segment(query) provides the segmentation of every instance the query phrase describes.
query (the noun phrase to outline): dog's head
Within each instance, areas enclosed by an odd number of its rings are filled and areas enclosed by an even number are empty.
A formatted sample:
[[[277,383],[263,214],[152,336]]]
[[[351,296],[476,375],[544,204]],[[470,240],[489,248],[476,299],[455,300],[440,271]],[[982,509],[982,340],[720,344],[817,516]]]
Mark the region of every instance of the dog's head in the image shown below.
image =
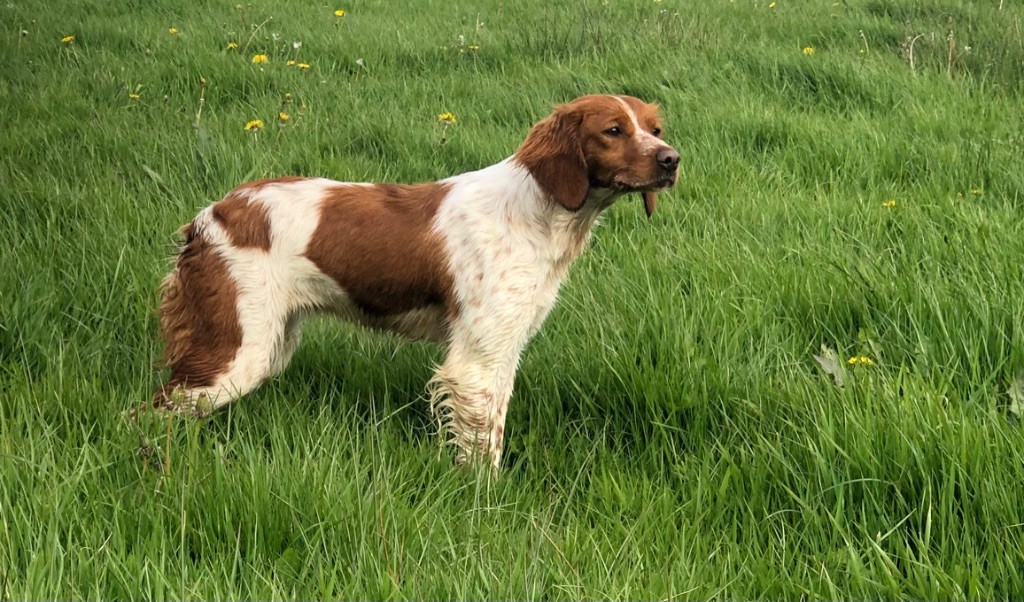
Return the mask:
[[[553,114],[535,125],[516,154],[516,159],[527,168],[540,185],[555,201],[572,212],[581,207],[592,189],[604,189],[619,193],[638,192],[642,194],[648,218],[654,211],[657,191],[673,186],[678,176],[679,153],[661,139],[662,125],[657,106],[629,96],[589,95],[556,107]]]

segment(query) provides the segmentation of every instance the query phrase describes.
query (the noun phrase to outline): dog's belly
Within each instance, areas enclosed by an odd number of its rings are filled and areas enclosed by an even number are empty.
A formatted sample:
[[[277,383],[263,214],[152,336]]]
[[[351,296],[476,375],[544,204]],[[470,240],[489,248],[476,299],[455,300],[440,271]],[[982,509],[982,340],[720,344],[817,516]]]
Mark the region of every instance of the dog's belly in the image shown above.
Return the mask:
[[[328,308],[329,312],[340,319],[374,330],[394,333],[410,340],[432,342],[442,344],[446,342],[448,337],[448,327],[444,309],[440,306],[427,306],[398,314],[381,316],[369,314],[347,300]]]
[[[446,343],[448,336],[448,326],[444,308],[439,305],[432,305],[391,316],[367,316],[360,322],[368,327],[395,333],[411,340],[435,342],[441,344]]]
[[[449,329],[446,311],[442,305],[429,305],[390,315],[375,315],[358,306],[335,282],[321,282],[322,289],[330,289],[329,294],[323,295],[320,303],[316,303],[315,307],[344,321],[353,323],[373,330],[391,332],[413,341],[425,341],[443,344],[447,341]]]

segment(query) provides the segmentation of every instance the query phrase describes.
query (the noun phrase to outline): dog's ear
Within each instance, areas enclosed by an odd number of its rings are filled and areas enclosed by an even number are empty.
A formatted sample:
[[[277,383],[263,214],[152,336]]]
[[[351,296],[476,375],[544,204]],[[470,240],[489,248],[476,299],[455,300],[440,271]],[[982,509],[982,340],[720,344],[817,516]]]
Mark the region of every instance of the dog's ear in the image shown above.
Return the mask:
[[[657,194],[654,192],[643,192],[642,195],[644,206],[645,211],[649,220],[651,218],[655,209],[656,202],[657,198]]]
[[[514,156],[528,170],[541,187],[554,201],[569,211],[577,211],[583,204],[589,191],[589,180],[581,143],[582,115],[567,104],[555,108],[554,113],[534,126]]]

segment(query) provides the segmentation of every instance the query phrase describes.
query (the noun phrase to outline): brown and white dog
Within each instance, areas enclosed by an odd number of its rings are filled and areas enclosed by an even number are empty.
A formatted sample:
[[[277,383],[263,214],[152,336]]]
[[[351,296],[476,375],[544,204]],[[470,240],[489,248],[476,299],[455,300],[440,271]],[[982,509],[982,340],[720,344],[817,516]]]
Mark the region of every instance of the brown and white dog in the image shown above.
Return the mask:
[[[680,155],[661,139],[662,127],[656,106],[628,96],[590,95],[556,107],[552,115],[536,124],[515,154],[495,165],[436,182],[410,185],[347,183],[315,178],[286,178],[246,183],[204,210],[182,230],[186,238],[173,270],[163,281],[160,320],[170,378],[153,397],[157,407],[204,414],[245,394],[285,368],[300,341],[302,316],[326,311],[365,326],[447,345],[447,356],[428,385],[431,408],[438,413],[461,462],[480,453],[497,467],[501,460],[505,419],[520,354],[550,312],[570,263],[584,250],[598,215],[624,193],[641,192],[648,217],[655,208],[655,192],[675,184]]]

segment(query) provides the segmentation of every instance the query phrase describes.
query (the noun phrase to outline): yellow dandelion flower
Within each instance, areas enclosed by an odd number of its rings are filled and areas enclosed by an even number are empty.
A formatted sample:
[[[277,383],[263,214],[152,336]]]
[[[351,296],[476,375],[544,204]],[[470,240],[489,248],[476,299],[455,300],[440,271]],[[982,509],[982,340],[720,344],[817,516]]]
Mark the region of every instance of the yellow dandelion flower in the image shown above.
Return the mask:
[[[768,8],[771,9],[772,9],[776,6],[776,2],[773,1],[768,4]]]
[[[341,17],[345,16],[346,12],[346,11],[342,9],[338,9],[334,11],[335,16],[340,17]]]
[[[298,63],[298,67],[303,70],[306,70],[310,68],[310,65],[307,63]]]
[[[447,124],[451,124],[457,122],[457,118],[453,113],[449,112],[445,112],[438,115],[439,122]]]
[[[139,100],[141,96],[137,93],[130,93],[129,96],[130,100],[135,101]]]
[[[469,49],[473,51],[478,51],[480,47],[477,45],[474,44],[469,46]]]
[[[283,123],[286,122],[290,119],[290,115],[284,112],[279,112],[279,121]]]
[[[229,41],[227,44],[227,49],[234,49],[238,48],[238,43],[234,41]]]
[[[66,45],[69,45],[73,43],[75,39],[75,35],[68,35],[61,38],[61,42]]]
[[[257,54],[252,57],[252,62],[256,64],[268,63],[270,58],[265,54]]]
[[[298,63],[294,60],[287,60],[286,63],[287,66],[294,66]]]
[[[807,46],[803,48],[803,54],[806,55],[812,55],[816,52],[814,48],[810,46]]]
[[[897,203],[898,202],[894,199],[890,199],[882,203],[882,206],[886,208],[892,208],[896,207]]]
[[[258,119],[254,119],[247,122],[244,127],[245,131],[250,131],[255,132],[264,127],[264,122]]]
[[[171,35],[177,35],[180,33],[178,29],[174,27],[170,27],[167,32]]]
[[[285,93],[284,96],[285,100],[291,100],[292,98],[292,94],[290,93]]]
[[[862,355],[857,355],[849,358],[847,362],[849,366],[850,365],[872,366],[876,363],[873,360],[866,356]]]

